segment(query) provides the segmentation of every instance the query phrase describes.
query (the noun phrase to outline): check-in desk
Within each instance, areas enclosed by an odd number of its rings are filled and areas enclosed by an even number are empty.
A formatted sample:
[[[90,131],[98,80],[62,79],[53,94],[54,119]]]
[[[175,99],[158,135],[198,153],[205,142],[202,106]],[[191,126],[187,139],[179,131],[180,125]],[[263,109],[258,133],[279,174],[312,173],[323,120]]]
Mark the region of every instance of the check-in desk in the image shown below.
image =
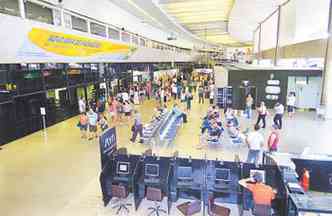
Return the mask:
[[[172,169],[173,173],[170,184],[171,186],[170,191],[171,199],[174,203],[180,198],[189,199],[202,200],[203,193],[204,177],[205,161],[203,160],[183,158],[177,158]]]
[[[101,190],[102,188],[104,205],[106,206],[112,198],[112,193],[111,189],[113,184],[118,185],[123,185],[127,188],[130,193],[134,191],[134,179],[133,177],[136,170],[137,165],[140,161],[140,156],[136,155],[116,155],[114,154],[102,171],[100,178]]]
[[[207,177],[207,190],[209,194],[213,196],[218,203],[229,203],[236,204],[241,203],[241,195],[238,182],[241,177],[241,169],[240,164],[236,162],[220,161],[215,160],[207,161],[206,175]]]
[[[170,158],[164,157],[160,157],[148,156],[141,159],[141,161],[138,165],[135,173],[133,177],[134,183],[134,195],[135,205],[136,211],[146,194],[147,187],[160,188],[163,194],[163,195],[169,198],[169,179],[171,167],[170,165],[171,161]],[[169,199],[168,206],[168,213],[171,207],[171,203]]]

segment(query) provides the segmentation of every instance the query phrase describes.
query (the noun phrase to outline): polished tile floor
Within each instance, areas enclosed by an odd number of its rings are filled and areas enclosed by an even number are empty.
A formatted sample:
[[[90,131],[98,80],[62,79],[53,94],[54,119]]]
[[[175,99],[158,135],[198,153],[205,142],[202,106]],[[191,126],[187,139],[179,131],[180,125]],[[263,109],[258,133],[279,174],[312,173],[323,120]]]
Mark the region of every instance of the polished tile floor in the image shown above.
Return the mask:
[[[9,216],[41,216],[50,215],[61,216],[78,215],[82,216],[105,215],[112,215],[110,207],[104,208],[102,204],[102,200],[98,177],[100,172],[100,159],[98,141],[81,140],[79,131],[76,127],[77,117],[76,117],[48,128],[46,132],[40,131],[4,146],[0,153],[0,215]],[[198,158],[222,158],[226,160],[232,160],[237,153],[243,161],[246,157],[247,151],[246,145],[234,146],[225,134],[221,147],[211,146],[201,149],[196,149],[200,140],[199,133],[201,119],[206,112],[208,104],[200,105],[194,102],[193,107],[188,116],[188,123],[183,125],[175,139],[174,144],[166,147],[153,146],[154,153],[164,155],[172,155],[175,150],[179,151],[180,156]],[[294,119],[284,118],[285,122],[281,138],[280,151],[287,152],[302,152],[305,147],[309,147],[311,152],[332,154],[332,149],[330,143],[330,134],[332,123],[315,119],[315,113],[303,112],[298,112]],[[131,122],[117,125],[118,143],[119,147],[127,147],[129,152],[135,154],[140,154],[150,147],[143,144],[133,144],[129,143]],[[150,120],[155,102],[151,100],[136,108],[142,113],[143,122]],[[249,121],[241,118],[241,126],[245,128],[252,125],[255,120]],[[268,124],[272,124],[272,117],[269,117]],[[262,132],[267,136],[268,130]]]

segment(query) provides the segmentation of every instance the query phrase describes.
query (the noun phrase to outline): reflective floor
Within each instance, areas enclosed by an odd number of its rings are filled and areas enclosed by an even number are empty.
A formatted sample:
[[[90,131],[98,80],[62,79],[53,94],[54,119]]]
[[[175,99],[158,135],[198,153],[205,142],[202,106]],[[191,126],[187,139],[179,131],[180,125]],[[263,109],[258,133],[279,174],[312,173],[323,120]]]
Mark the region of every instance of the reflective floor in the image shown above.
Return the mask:
[[[41,131],[15,141],[3,147],[0,153],[0,214],[6,216],[24,216],[29,215],[38,216],[52,215],[61,216],[78,215],[82,216],[103,215],[112,215],[112,209],[103,207],[98,177],[100,172],[100,159],[98,142],[96,140],[90,141],[80,139],[80,132],[76,126],[78,119],[73,118],[46,129],[46,134]],[[199,105],[195,101],[192,109],[188,116],[188,123],[183,125],[174,141],[174,145],[161,147],[153,147],[154,153],[164,155],[172,155],[174,151],[179,151],[180,156],[186,157],[190,155],[195,158],[222,158],[226,160],[232,160],[235,154],[239,155],[242,160],[246,159],[247,149],[245,145],[233,145],[226,134],[223,138],[222,146],[211,146],[200,149],[196,149],[200,140],[199,131],[201,120],[207,110],[209,104]],[[282,131],[281,142],[279,149],[283,152],[302,152],[305,147],[309,147],[311,153],[327,153],[332,154],[332,149],[330,145],[330,134],[332,122],[317,120],[314,112],[297,112],[294,119],[284,118],[284,127]],[[119,147],[127,147],[129,152],[135,154],[140,154],[150,147],[143,144],[130,144],[129,139],[131,134],[130,130],[131,122],[117,124],[117,131]],[[147,122],[151,117],[152,110],[156,103],[151,100],[136,108],[142,113],[143,122]],[[255,119],[249,121],[241,118],[241,125],[243,129],[252,125]],[[272,117],[268,118],[268,125],[272,124]],[[269,128],[262,132],[267,136]]]

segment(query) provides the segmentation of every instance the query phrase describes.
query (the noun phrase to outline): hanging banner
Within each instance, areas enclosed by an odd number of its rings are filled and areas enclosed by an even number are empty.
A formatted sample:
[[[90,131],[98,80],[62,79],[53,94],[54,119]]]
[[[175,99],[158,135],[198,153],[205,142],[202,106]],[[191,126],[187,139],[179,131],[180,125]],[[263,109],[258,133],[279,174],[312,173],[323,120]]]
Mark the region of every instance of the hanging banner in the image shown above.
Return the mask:
[[[117,43],[109,41],[98,40],[81,36],[51,31],[45,29],[37,28],[32,28],[32,30],[28,33],[28,37],[31,42],[36,45],[40,48],[46,51],[56,54],[64,56],[75,57],[84,57],[93,56],[99,54],[123,54],[128,55],[132,49],[126,44]]]
[[[101,161],[102,168],[104,167],[105,163],[111,154],[115,151],[116,151],[117,142],[116,131],[115,127],[107,129],[100,137],[99,140],[100,145]]]

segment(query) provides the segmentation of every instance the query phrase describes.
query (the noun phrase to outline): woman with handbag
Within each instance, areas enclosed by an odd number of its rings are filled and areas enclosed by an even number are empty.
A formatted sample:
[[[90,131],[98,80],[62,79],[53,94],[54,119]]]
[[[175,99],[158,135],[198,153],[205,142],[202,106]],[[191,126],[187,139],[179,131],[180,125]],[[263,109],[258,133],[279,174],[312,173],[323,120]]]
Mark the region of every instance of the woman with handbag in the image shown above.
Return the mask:
[[[132,134],[132,138],[129,140],[133,143],[135,143],[137,135],[139,134],[140,136],[140,143],[143,143],[143,138],[142,140],[143,134],[143,125],[141,120],[141,116],[139,112],[136,110],[134,110],[134,124],[131,129],[133,133]]]

